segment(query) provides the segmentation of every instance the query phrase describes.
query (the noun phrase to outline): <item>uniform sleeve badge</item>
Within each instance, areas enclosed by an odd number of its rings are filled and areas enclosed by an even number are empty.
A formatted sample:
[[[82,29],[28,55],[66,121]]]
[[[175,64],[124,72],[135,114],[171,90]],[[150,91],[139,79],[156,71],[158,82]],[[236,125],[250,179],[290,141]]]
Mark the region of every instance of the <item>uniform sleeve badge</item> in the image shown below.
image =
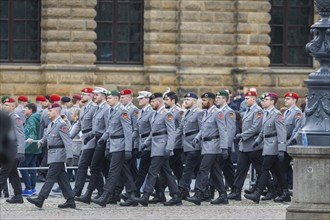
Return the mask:
[[[180,112],[181,119],[183,117],[184,113],[185,112],[181,111]]]
[[[220,113],[219,116],[221,120],[223,117],[223,113]]]
[[[301,113],[297,113],[296,116],[299,120],[301,117]]]
[[[23,122],[19,117],[17,120],[18,125],[19,124],[23,124]]]
[[[138,117],[139,113],[138,111],[135,111],[135,116]]]
[[[258,112],[257,114],[257,118],[261,118],[262,115],[261,112]]]
[[[174,117],[170,114],[169,115],[168,113],[167,118],[170,122],[173,118]]]
[[[127,112],[123,113],[123,118],[126,119],[128,118],[128,114],[126,113]]]
[[[234,113],[232,112],[230,112],[230,117],[233,118],[234,118]]]
[[[279,115],[278,117],[278,121],[279,119],[280,121],[283,119],[282,115]]]
[[[68,132],[68,127],[67,126],[63,126],[61,129],[64,133]]]

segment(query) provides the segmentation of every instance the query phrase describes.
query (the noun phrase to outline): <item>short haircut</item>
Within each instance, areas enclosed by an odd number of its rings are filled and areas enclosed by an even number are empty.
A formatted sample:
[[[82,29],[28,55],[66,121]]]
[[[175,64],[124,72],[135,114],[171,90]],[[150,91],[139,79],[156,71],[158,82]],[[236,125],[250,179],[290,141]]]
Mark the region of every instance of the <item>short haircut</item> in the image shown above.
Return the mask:
[[[267,96],[271,99],[269,100],[274,100],[274,106],[277,102],[278,100],[279,99],[272,96]]]
[[[175,100],[175,105],[178,101],[178,97],[176,93],[172,92],[169,92],[165,94],[165,97],[167,97],[171,100],[175,99],[173,100]]]
[[[29,103],[24,106],[26,107],[31,110],[32,110],[32,113],[35,113],[37,110],[37,106],[33,103]]]

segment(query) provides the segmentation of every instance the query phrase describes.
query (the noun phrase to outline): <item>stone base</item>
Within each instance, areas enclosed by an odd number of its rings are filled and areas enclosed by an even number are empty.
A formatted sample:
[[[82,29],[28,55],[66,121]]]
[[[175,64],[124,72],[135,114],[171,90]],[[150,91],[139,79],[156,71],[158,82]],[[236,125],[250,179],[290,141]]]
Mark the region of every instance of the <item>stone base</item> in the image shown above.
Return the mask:
[[[294,161],[293,170],[293,199],[291,205],[287,208],[286,219],[319,219],[330,220],[330,146],[325,147],[315,146],[310,146],[306,147],[300,146],[290,146],[288,149],[288,153],[292,156]]]

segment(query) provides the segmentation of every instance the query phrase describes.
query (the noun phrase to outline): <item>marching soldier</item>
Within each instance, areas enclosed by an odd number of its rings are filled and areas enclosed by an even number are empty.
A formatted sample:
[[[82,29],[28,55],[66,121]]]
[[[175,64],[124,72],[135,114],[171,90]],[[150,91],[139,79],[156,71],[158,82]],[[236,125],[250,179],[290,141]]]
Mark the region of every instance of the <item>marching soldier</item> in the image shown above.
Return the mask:
[[[155,112],[152,118],[151,127],[151,133],[142,145],[143,149],[151,144],[151,162],[145,184],[143,196],[140,198],[134,198],[137,202],[144,206],[148,206],[150,194],[151,194],[155,185],[158,175],[165,180],[165,184],[168,186],[172,199],[164,203],[165,206],[181,205],[182,203],[179,194],[180,193],[171,169],[169,165],[169,158],[173,151],[174,144],[176,136],[175,131],[175,127],[174,116],[164,108],[166,107],[163,104],[163,95],[160,93],[154,93],[150,98],[150,104]]]
[[[265,187],[268,181],[269,177],[269,170],[276,177],[279,184],[284,193],[287,188],[284,183],[279,168],[279,161],[278,157],[279,151],[285,151],[286,147],[286,129],[283,120],[282,115],[279,110],[274,107],[278,99],[278,95],[276,93],[268,92],[263,100],[263,105],[265,109],[262,124],[262,128],[260,133],[257,139],[253,143],[252,147],[255,148],[263,142],[263,160],[260,177],[258,182],[256,188],[255,192],[251,194],[245,194],[244,197],[255,202],[255,203],[259,203],[261,194]]]
[[[15,114],[17,114],[19,116],[23,123],[24,124],[26,120],[26,116],[24,114],[24,108],[28,101],[28,97],[26,96],[18,96],[18,100],[17,107],[15,109]]]
[[[228,147],[227,134],[224,114],[214,105],[215,99],[215,94],[208,92],[201,95],[203,108],[207,109],[202,120],[202,126],[199,132],[192,142],[195,147],[197,143],[201,142],[202,146],[202,155],[203,155],[199,170],[196,178],[195,189],[195,195],[191,197],[187,197],[187,201],[200,205],[209,184],[208,177],[211,172],[216,190],[220,192],[220,196],[211,202],[211,204],[228,204],[227,194],[225,188],[222,175],[223,161],[228,158]]]
[[[46,97],[41,95],[37,95],[39,96],[36,96],[36,100],[37,112],[41,113],[43,110],[43,102],[47,101],[46,100]]]
[[[58,182],[59,186],[63,193],[64,198],[67,200],[65,203],[58,205],[58,208],[75,208],[74,195],[73,191],[70,185],[69,178],[65,170],[65,161],[71,166],[73,162],[72,141],[69,136],[68,130],[69,129],[66,123],[60,116],[61,108],[58,103],[54,103],[48,108],[49,110],[48,115],[52,122],[49,125],[47,129],[43,138],[38,142],[38,146],[47,145],[48,151],[48,157],[49,169],[46,178],[46,182],[42,187],[37,198],[26,198],[29,202],[40,208],[42,208],[45,199],[47,199],[52,188],[55,182]]]
[[[178,184],[180,191],[182,200],[190,196],[189,194],[190,186],[192,180],[192,176],[197,167],[198,170],[201,160],[201,148],[200,144],[192,145],[192,141],[196,136],[199,132],[201,128],[201,123],[204,113],[204,111],[198,108],[196,103],[197,103],[198,96],[195,93],[191,92],[185,95],[183,104],[186,110],[180,125],[177,130],[178,137],[182,137],[183,148],[185,155],[186,159],[186,163],[183,172],[182,177]]]

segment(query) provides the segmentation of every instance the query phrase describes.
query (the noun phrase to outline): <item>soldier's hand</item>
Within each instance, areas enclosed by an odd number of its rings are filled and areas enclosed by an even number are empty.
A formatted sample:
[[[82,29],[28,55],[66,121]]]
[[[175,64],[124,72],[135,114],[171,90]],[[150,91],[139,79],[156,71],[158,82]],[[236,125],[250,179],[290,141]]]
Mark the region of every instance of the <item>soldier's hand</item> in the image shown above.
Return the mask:
[[[228,150],[226,149],[222,149],[222,156],[223,160],[226,160],[229,156]]]
[[[24,162],[25,160],[25,154],[19,153],[17,153],[17,158],[20,163]]]
[[[38,149],[39,148],[41,148],[42,147],[44,143],[40,140],[40,141],[37,142]]]
[[[200,141],[196,138],[195,137],[192,141],[192,145],[195,149],[196,147],[199,142]]]
[[[164,156],[167,158],[169,158],[172,151],[170,150],[165,150]]]
[[[242,138],[242,134],[241,133],[237,133],[239,134],[236,134],[235,139],[240,140]]]
[[[33,143],[33,139],[29,138],[25,141],[30,144]]]
[[[83,142],[85,146],[93,137],[94,136],[86,136],[84,139],[84,142]]]
[[[67,161],[66,162],[68,166],[73,166],[74,162],[73,158],[67,158]]]
[[[255,141],[252,145],[253,149],[257,147],[259,145],[258,142]]]
[[[278,157],[279,161],[284,161],[285,153],[284,151],[279,151]]]
[[[132,157],[132,152],[130,151],[125,151],[125,160],[130,160]]]
[[[104,145],[106,142],[104,139],[100,138],[97,143],[99,145]]]

